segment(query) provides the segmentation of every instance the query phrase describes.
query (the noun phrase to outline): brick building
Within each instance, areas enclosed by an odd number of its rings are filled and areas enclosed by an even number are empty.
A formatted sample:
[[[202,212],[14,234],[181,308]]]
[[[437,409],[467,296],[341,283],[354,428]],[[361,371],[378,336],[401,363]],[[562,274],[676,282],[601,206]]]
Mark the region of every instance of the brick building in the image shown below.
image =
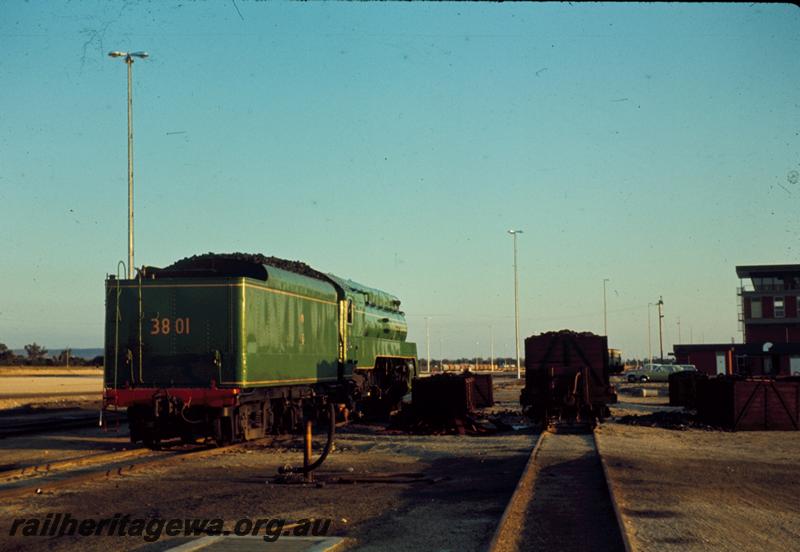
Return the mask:
[[[735,267],[740,283],[738,290],[739,322],[745,343],[731,344],[674,345],[675,362],[694,365],[701,371],[710,374],[737,373],[747,375],[779,375],[800,374],[800,270],[800,265],[756,265]]]

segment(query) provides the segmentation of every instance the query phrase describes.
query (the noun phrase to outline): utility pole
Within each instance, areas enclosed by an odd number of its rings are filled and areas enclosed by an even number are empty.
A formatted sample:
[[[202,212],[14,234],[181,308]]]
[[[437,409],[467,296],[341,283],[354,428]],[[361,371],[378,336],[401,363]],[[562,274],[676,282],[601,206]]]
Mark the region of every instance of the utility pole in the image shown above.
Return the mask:
[[[445,358],[443,350],[443,338],[440,334],[440,340],[439,338],[440,344],[440,372],[444,373],[444,358]]]
[[[516,357],[517,379],[521,379],[520,349],[519,322],[519,303],[518,282],[517,259],[517,235],[524,232],[521,230],[508,230],[508,233],[513,237],[514,275],[514,286],[515,308],[515,327],[516,349]]]
[[[606,289],[606,283],[611,280],[607,278],[603,278],[603,301],[604,323],[604,334],[607,338],[608,335],[607,328],[607,312]]]
[[[495,368],[494,365],[494,341],[493,326],[490,325],[490,370],[493,372]]]
[[[145,52],[127,52],[111,51],[108,55],[113,58],[123,57],[127,67],[127,104],[128,126],[128,268],[128,279],[133,279],[134,275],[134,225],[133,202],[133,138],[132,115],[132,66],[134,62],[134,57],[145,59],[150,55]]]
[[[664,303],[662,298],[660,295],[659,300],[656,304],[658,306],[659,326],[659,333],[660,355],[660,362],[663,362],[664,357],[663,352],[663,327],[662,322],[664,317],[663,312],[663,307]]]
[[[681,332],[681,324],[679,316],[677,319],[678,337],[678,342],[679,344],[682,343]]]
[[[653,364],[652,347],[652,341],[651,336],[652,338],[651,323],[651,314],[650,307],[655,304],[649,302],[648,305],[648,358],[650,363]]]
[[[427,372],[431,374],[431,367],[430,346],[430,342],[429,321],[429,317],[425,317],[426,325],[426,337],[427,359]]]

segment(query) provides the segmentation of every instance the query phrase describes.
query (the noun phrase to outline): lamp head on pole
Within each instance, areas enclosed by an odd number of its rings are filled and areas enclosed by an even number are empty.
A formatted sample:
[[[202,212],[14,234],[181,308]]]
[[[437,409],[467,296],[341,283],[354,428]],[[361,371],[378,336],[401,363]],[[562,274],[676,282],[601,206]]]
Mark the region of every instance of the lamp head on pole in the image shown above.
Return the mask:
[[[134,57],[142,59],[145,59],[149,57],[148,53],[143,51],[131,52],[112,51],[108,53],[109,57],[115,58],[124,57],[127,63],[132,63]]]
[[[508,230],[507,232],[511,235],[520,234],[524,232],[521,230]]]

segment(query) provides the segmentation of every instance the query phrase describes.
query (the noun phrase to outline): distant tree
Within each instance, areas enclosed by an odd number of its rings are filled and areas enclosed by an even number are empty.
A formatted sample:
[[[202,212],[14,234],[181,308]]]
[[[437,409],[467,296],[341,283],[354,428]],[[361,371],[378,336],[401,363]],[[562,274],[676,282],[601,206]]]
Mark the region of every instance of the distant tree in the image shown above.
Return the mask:
[[[57,365],[74,365],[76,364],[74,355],[72,356],[70,349],[63,349],[58,355],[55,359]]]
[[[41,362],[46,355],[48,351],[46,349],[34,342],[34,343],[26,345],[24,348],[28,357],[28,359],[32,364],[36,364]]]
[[[12,362],[15,356],[11,350],[3,343],[0,343],[0,364],[8,364]]]

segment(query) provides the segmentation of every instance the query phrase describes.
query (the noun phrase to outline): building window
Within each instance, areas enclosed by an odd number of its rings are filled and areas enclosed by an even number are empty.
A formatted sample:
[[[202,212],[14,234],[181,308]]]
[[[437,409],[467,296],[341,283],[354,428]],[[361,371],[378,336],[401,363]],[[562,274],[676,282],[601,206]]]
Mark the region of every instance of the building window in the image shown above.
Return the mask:
[[[774,318],[785,318],[784,297],[774,297]]]
[[[751,318],[762,318],[762,302],[760,298],[753,298],[750,303],[751,311]]]
[[[755,291],[778,291],[784,289],[784,283],[781,277],[753,277],[751,280]]]

